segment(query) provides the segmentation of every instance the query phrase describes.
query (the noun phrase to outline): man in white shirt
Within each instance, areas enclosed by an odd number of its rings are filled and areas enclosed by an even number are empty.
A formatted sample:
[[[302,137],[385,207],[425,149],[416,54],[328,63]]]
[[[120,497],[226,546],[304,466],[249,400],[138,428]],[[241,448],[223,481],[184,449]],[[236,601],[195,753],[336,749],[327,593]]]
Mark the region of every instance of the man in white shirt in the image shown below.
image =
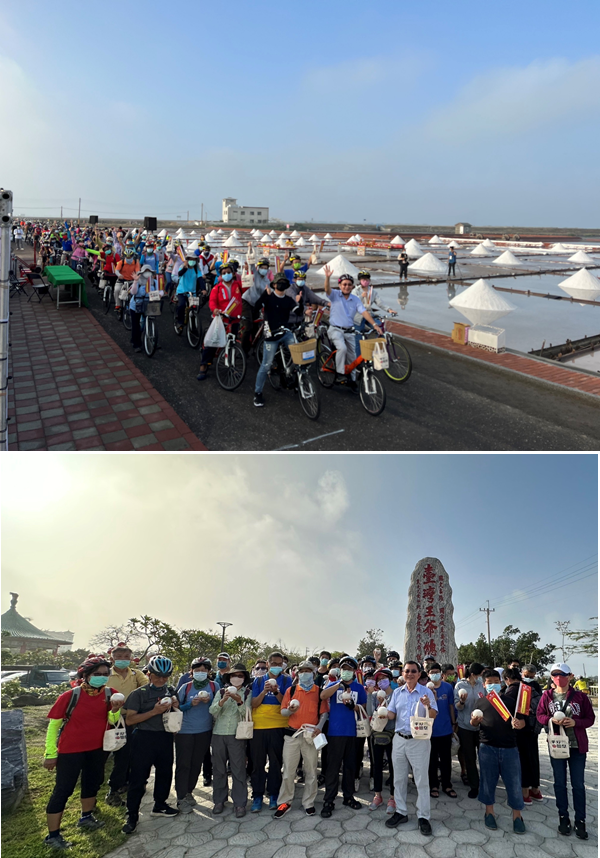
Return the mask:
[[[22,228],[19,224],[14,230],[13,234],[17,250],[23,249],[24,233]]]
[[[396,803],[396,811],[385,823],[386,827],[393,828],[408,821],[407,810],[407,796],[409,764],[412,769],[415,783],[418,793],[416,805],[419,829],[423,835],[430,836],[432,832],[429,820],[430,814],[430,801],[428,771],[431,746],[430,739],[416,739],[411,735],[410,716],[417,715],[435,718],[438,710],[435,697],[431,690],[418,684],[421,668],[417,662],[409,660],[405,663],[403,673],[405,684],[394,691],[387,706],[389,720],[396,718],[392,752],[394,776],[394,796]]]

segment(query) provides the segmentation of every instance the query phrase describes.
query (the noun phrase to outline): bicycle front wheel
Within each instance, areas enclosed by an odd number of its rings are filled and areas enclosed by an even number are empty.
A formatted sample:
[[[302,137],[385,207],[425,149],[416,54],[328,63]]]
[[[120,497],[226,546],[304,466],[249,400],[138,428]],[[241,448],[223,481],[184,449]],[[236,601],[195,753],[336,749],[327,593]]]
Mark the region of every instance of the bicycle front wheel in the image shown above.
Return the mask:
[[[392,341],[387,344],[387,350],[389,358],[389,367],[383,371],[394,383],[403,383],[407,381],[411,374],[412,370],[412,361],[409,352],[403,344],[398,342]]]
[[[361,402],[366,411],[372,416],[378,416],[384,410],[386,402],[386,395],[383,386],[371,368],[364,373],[364,371],[361,376],[359,389]]]
[[[146,317],[144,331],[144,349],[148,357],[152,357],[157,348],[158,342],[158,334],[154,317]]]
[[[309,419],[314,420],[318,418],[320,411],[320,402],[317,388],[308,372],[299,370],[297,373],[298,385],[298,392],[300,404],[304,412]]]
[[[223,389],[231,391],[235,390],[242,382],[245,376],[246,370],[246,358],[242,348],[238,343],[229,343],[220,353],[216,362],[216,375],[218,382]]]
[[[103,295],[103,299],[104,311],[106,315],[110,311],[113,295],[113,291],[111,287],[107,284],[104,288]]]
[[[187,338],[189,345],[194,349],[198,349],[200,345],[202,337],[202,326],[197,312],[190,313],[186,330]]]
[[[318,339],[317,348],[317,377],[322,386],[326,388],[330,388],[334,385],[336,376],[335,357],[335,352],[326,344]]]
[[[129,308],[125,307],[122,311],[122,323],[126,330],[131,331],[132,326],[131,315]]]

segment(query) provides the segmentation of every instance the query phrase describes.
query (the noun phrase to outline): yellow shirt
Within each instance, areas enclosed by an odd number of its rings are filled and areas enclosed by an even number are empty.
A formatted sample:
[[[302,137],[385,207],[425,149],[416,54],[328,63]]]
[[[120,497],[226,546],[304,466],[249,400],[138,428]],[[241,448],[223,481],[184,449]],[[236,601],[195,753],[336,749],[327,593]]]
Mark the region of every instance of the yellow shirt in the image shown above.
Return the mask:
[[[588,693],[588,689],[587,682],[584,680],[579,680],[574,683],[574,688],[585,693]]]
[[[132,691],[149,683],[148,677],[141,671],[136,669],[128,668],[124,679],[113,667],[110,673],[108,685],[124,695],[126,700]]]

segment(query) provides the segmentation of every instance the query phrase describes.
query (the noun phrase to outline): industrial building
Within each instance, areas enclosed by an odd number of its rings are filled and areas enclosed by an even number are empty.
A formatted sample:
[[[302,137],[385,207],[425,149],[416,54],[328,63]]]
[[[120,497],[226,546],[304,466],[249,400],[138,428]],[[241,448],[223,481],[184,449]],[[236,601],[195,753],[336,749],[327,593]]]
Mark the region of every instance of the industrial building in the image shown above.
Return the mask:
[[[268,223],[269,217],[269,210],[267,207],[245,206],[238,206],[236,198],[224,198],[222,202],[222,221],[225,223],[232,223],[240,225],[247,225],[264,224]]]

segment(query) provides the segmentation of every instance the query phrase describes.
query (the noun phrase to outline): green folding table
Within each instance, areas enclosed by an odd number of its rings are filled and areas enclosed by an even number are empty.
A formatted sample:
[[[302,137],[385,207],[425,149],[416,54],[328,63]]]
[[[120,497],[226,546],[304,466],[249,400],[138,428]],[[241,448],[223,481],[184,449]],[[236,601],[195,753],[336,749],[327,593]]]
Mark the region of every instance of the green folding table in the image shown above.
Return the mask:
[[[78,287],[78,298],[73,300],[63,300],[62,304],[68,304],[77,303],[80,308],[82,303],[88,308],[88,304],[84,279],[76,272],[68,266],[59,265],[45,266],[43,274],[47,279],[56,289],[57,301],[57,309],[59,309],[60,301],[60,287]]]

